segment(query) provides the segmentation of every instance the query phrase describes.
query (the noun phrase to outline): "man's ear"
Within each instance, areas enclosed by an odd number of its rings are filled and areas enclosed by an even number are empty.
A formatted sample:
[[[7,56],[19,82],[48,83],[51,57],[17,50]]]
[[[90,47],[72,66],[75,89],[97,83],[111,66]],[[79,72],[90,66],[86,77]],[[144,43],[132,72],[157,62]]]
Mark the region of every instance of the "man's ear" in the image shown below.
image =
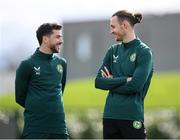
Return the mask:
[[[123,23],[124,28],[127,29],[129,25],[129,22],[126,20],[124,20]]]
[[[43,36],[42,38],[42,42],[47,43],[48,41],[48,37],[47,36]]]

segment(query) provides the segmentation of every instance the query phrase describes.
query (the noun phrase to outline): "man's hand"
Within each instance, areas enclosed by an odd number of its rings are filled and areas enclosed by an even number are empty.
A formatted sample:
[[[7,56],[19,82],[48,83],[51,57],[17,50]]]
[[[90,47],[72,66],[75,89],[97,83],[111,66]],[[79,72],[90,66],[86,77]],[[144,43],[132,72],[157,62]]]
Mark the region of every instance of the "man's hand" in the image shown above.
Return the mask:
[[[113,78],[112,73],[111,75],[109,71],[104,65],[104,69],[105,70],[101,69],[101,76],[105,78]]]
[[[106,66],[104,66],[104,71],[102,68],[101,71],[101,76],[105,78],[113,78],[112,74],[110,73]],[[130,82],[132,79],[132,77],[128,77],[127,80],[127,82]]]

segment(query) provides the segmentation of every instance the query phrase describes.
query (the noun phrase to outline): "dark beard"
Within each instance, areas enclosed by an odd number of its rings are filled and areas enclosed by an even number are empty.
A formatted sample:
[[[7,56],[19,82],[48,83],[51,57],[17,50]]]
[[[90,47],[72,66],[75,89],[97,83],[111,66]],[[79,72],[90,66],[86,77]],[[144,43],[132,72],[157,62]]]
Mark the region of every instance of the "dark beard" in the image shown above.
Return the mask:
[[[54,53],[60,53],[58,52],[60,51],[56,50],[56,46],[54,45],[50,47],[50,48],[53,54]]]
[[[122,41],[122,39],[118,39],[117,37],[116,41],[119,42],[117,41]]]

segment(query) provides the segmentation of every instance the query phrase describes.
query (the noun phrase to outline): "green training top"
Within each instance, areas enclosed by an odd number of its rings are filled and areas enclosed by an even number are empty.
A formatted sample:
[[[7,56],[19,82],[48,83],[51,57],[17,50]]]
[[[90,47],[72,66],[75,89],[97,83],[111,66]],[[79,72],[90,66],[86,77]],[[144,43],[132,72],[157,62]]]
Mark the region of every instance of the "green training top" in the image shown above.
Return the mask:
[[[20,105],[25,108],[24,115],[24,123],[25,121],[23,133],[25,135],[28,133],[44,133],[67,134],[67,130],[65,120],[65,116],[62,95],[63,97],[63,92],[65,87],[66,77],[66,67],[67,65],[65,59],[49,54],[45,54],[41,52],[37,49],[33,55],[29,58],[21,62],[16,72],[15,88],[16,102]]]
[[[109,93],[107,97],[104,112],[103,118],[117,119],[122,120],[131,120],[144,121],[144,99],[148,90],[152,76],[153,72],[152,53],[149,47],[138,39],[134,39],[128,43],[121,43],[113,45],[109,48],[103,61],[103,63],[98,72],[97,76],[95,80],[95,87],[101,89],[105,90],[109,90]],[[113,78],[102,78],[100,69],[104,69],[105,65],[113,76]],[[132,80],[130,82],[126,82],[128,77],[132,77]]]

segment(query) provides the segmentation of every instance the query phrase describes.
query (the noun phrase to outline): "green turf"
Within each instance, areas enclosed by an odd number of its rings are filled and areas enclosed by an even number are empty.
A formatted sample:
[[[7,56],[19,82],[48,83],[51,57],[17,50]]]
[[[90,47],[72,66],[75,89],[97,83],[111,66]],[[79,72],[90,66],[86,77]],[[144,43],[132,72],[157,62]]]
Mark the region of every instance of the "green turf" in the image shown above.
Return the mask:
[[[13,94],[12,92],[12,94],[8,93],[3,93],[2,97],[1,95],[0,98],[0,109],[5,109],[9,110],[7,109],[12,110],[19,109],[20,106],[15,103],[15,98]]]
[[[167,107],[175,107],[179,109],[180,109],[180,73],[178,74],[176,73],[172,74],[168,73],[170,74],[165,73],[167,74],[155,74],[152,81],[151,85],[149,89],[148,94],[145,101],[145,106],[148,108]]]
[[[164,107],[162,108],[171,107],[180,108],[180,73],[164,73],[160,74],[156,73],[153,77],[152,82],[145,100],[145,107],[148,108],[159,108]],[[82,108],[87,107],[98,107],[102,108],[104,105],[105,100],[107,93],[107,91],[99,90],[94,88],[94,81],[92,78],[91,80],[87,80],[73,81],[69,82],[66,88],[64,99],[66,108],[67,107],[77,107],[77,106]]]
[[[174,107],[180,109],[180,73],[160,73],[162,74],[155,73],[153,77],[151,86],[150,87],[148,94],[145,101],[145,107],[151,109],[155,108],[159,108]],[[84,109],[93,107],[102,109],[104,105],[106,96],[107,95],[107,91],[99,90],[94,88],[94,81],[93,77],[88,79],[80,80],[68,81],[65,90],[64,100],[64,104],[66,109]],[[14,94],[6,94],[2,96],[0,96],[0,108],[12,109],[16,109],[20,107],[19,106],[15,104],[14,98]]]

